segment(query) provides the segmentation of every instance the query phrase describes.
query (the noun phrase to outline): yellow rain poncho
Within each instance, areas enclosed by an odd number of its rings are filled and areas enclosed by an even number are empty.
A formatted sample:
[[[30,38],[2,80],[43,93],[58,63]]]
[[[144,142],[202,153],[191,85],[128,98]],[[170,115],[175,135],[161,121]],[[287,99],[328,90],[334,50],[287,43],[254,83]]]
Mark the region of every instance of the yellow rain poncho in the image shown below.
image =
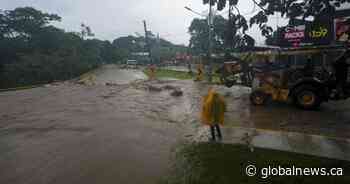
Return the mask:
[[[149,66],[149,80],[155,80],[156,76],[156,66],[153,64]]]
[[[226,104],[224,98],[219,94],[212,89],[210,89],[208,95],[203,98],[202,109],[201,116],[201,120],[203,124],[208,125],[223,124],[224,122],[224,114],[226,110]]]
[[[195,80],[198,81],[202,81],[204,77],[204,68],[203,64],[198,64],[197,67],[197,73],[198,71],[197,76]]]

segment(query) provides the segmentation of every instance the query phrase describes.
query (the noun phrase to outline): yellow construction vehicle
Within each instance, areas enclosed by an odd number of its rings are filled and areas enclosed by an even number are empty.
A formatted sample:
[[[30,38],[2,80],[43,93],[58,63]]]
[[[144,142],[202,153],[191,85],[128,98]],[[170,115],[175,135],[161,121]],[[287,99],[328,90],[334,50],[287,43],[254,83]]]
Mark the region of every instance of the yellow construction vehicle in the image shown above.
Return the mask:
[[[274,55],[269,52],[256,57],[261,61],[251,63],[249,67],[243,67],[249,62],[245,61],[238,61],[242,66],[239,72],[235,71],[230,77],[226,75],[226,86],[230,87],[235,84],[240,84],[251,87],[252,91],[250,97],[252,104],[257,105],[263,105],[270,100],[275,101],[280,101],[284,102],[291,101],[299,107],[308,110],[317,108],[324,102],[331,100],[343,100],[350,97],[350,76],[349,69],[350,63],[346,63],[348,58],[350,58],[350,51],[343,47],[330,48],[327,47],[323,48],[305,48],[282,50],[278,50]],[[238,80],[231,76],[238,75],[242,77]]]

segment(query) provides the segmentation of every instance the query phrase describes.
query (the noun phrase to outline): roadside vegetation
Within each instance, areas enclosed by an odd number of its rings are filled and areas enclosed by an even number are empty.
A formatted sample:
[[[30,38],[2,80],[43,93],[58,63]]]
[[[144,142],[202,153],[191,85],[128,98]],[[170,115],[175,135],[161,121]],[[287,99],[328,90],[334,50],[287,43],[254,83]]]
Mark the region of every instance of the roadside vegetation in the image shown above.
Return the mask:
[[[145,38],[141,36],[134,36],[120,37],[112,41],[105,41],[94,38],[94,34],[91,28],[85,24],[81,23],[81,29],[75,32],[68,32],[53,25],[62,19],[59,15],[46,13],[30,7],[24,7],[11,10],[0,10],[0,89],[3,89],[34,85],[47,83],[75,78],[104,64],[119,63],[126,60],[134,53],[145,52]],[[184,46],[175,45],[163,39],[152,37],[153,33],[149,32],[150,39],[149,40],[151,48],[155,58],[165,60],[174,57],[177,52],[184,50]]]
[[[86,39],[94,36],[90,28],[91,27],[81,24],[81,32],[67,32],[52,25],[53,23],[62,20],[58,15],[45,13],[30,7],[18,8],[12,10],[0,11],[0,88],[9,88],[53,82],[53,81],[70,79],[97,67],[105,62],[111,62],[122,57],[119,53],[114,51],[113,46],[107,41],[103,41],[95,39]]]
[[[165,69],[157,69],[155,75],[156,78],[159,79],[166,78],[182,80],[188,80],[193,79],[195,74],[192,74],[192,75],[188,72],[181,71],[177,71]],[[150,74],[150,71],[148,69],[144,69],[143,71],[149,78]]]

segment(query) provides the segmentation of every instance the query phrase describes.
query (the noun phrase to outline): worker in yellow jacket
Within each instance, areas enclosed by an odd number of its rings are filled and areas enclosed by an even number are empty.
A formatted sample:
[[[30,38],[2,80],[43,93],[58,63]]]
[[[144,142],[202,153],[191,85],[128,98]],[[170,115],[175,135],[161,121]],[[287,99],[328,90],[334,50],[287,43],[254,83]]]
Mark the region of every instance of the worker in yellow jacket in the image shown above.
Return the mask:
[[[223,125],[224,121],[224,114],[226,110],[226,104],[223,96],[222,96],[214,90],[215,89],[210,88],[208,94],[203,99],[202,109],[201,116],[201,120],[203,124],[211,126],[210,127],[210,128],[212,139],[214,142],[216,140],[215,131],[216,130],[219,139],[221,140],[222,138],[221,130],[219,125]]]
[[[202,81],[204,77],[204,67],[202,63],[199,63],[197,66],[197,76],[195,80],[196,81]]]
[[[156,65],[155,64],[151,64],[150,66],[149,64],[149,80],[155,80],[156,76]]]

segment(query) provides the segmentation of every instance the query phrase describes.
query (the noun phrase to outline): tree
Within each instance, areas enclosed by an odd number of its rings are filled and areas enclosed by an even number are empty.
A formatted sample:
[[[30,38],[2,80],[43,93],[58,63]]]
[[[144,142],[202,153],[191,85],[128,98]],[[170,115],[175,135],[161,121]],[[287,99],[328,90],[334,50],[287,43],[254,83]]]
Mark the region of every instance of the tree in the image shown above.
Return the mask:
[[[80,35],[82,39],[85,39],[87,37],[93,37],[95,36],[90,27],[86,25],[83,23],[81,25],[81,30]]]
[[[156,38],[152,32],[148,31],[149,37],[149,42],[151,49],[153,62],[154,61],[160,62],[160,61],[173,59],[176,55],[177,51],[182,53],[186,51],[183,51],[187,49],[183,46],[176,45],[164,39],[160,38]],[[117,49],[123,53],[127,53],[126,55],[129,57],[135,57],[131,55],[133,54],[131,53],[149,52],[146,48],[146,42],[145,37],[138,35],[140,36],[130,36],[122,37],[118,38],[113,41],[113,45]],[[148,60],[145,58],[138,58],[142,60]]]
[[[120,49],[125,49],[129,51],[127,52],[144,52],[145,41],[144,37],[127,36],[125,37],[121,37],[114,40],[113,43],[114,46]]]
[[[280,13],[281,17],[289,19],[301,18],[304,19],[308,18],[312,18],[316,19],[325,16],[330,15],[335,12],[337,7],[338,8],[344,4],[350,2],[350,0],[259,0],[249,0],[261,9],[254,16],[250,18],[249,22],[249,26],[257,25],[260,29],[263,36],[267,37],[271,37],[274,30],[267,24],[268,20],[268,17],[277,13]],[[244,16],[241,15],[239,10],[237,7],[239,0],[202,0],[204,4],[212,3],[212,5],[217,5],[217,9],[220,11],[228,6],[230,11],[230,25],[231,29],[229,39],[234,40],[237,34],[237,30],[241,29],[243,35],[247,29],[248,29],[247,20]],[[236,9],[236,13],[231,13]],[[243,37],[250,38],[244,35]]]
[[[224,52],[230,50],[231,46],[234,48],[244,46],[253,46],[255,43],[254,39],[247,35],[235,34],[230,38],[230,33],[238,30],[234,30],[230,25],[228,20],[221,16],[214,16],[213,26],[214,24],[213,34],[211,42],[212,43],[213,51],[218,52]],[[201,53],[206,53],[208,49],[209,42],[208,37],[209,39],[209,29],[208,24],[206,19],[201,19],[196,18],[192,22],[189,28],[189,32],[191,36],[190,41],[190,47],[193,52],[198,54]]]
[[[62,19],[58,15],[45,13],[30,7],[26,7],[22,8],[17,8],[12,11],[6,10],[8,11],[1,11],[0,16],[0,30],[1,38],[18,38],[16,37],[28,38],[32,35],[44,28],[53,21],[59,21]]]
[[[204,19],[199,19],[197,18],[193,20],[189,28],[189,32],[191,36],[190,41],[189,47],[193,50],[191,51],[198,54],[202,53],[206,53],[208,49],[208,37],[209,29],[207,23],[208,22]]]
[[[0,61],[6,63],[17,58],[18,53],[28,52],[34,48],[44,48],[48,49],[48,44],[52,47],[58,43],[50,44],[47,42],[54,42],[55,39],[61,37],[56,35],[64,32],[52,26],[48,26],[51,22],[55,21],[59,21],[62,19],[58,15],[45,13],[30,7],[25,7],[23,8],[17,8],[13,10],[0,11]],[[49,38],[46,36],[50,35]],[[54,34],[57,36],[52,36]]]
[[[52,22],[61,20],[60,16],[53,14],[45,13],[30,7],[24,7],[11,10],[0,11],[0,88],[5,88],[42,83],[51,82],[55,80],[65,80],[79,75],[98,66],[103,63],[105,59],[111,59],[112,51],[102,52],[106,47],[103,41],[97,40],[84,40],[84,37],[93,36],[91,29],[87,25],[82,25],[82,36],[75,33],[66,32],[52,25]]]
[[[96,39],[90,39],[94,36],[90,27],[82,23],[80,32],[67,32],[54,26],[51,23],[62,20],[58,15],[45,13],[30,7],[24,7],[11,10],[0,11],[0,88],[8,88],[26,85],[39,84],[51,82],[57,80],[66,80],[76,77],[105,63],[116,63],[129,57],[132,52],[144,52],[145,38],[132,36],[117,38],[113,43]],[[165,58],[175,54],[178,47],[163,39],[150,38],[150,43],[153,48],[161,48],[157,58]],[[149,35],[154,35],[150,31]]]

